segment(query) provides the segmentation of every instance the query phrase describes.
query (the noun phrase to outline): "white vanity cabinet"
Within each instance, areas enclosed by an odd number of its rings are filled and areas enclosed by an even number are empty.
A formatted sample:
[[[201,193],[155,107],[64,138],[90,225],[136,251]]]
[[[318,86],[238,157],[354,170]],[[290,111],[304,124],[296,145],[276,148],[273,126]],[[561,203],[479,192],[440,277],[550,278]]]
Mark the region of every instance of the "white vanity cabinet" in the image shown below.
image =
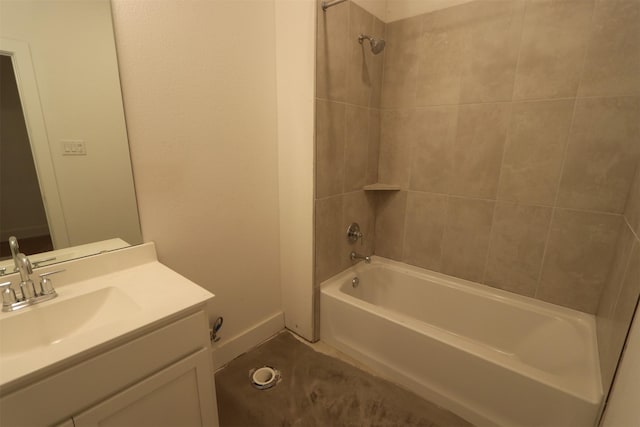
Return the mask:
[[[158,262],[153,242],[142,245],[61,263],[53,267],[66,270],[56,276],[57,298],[15,311],[0,313],[0,427],[73,426],[218,426],[217,409],[208,320],[204,309],[214,295]],[[16,280],[15,275],[5,275],[7,280]]]
[[[119,340],[115,345],[103,348],[99,353],[58,372],[54,372],[40,380],[0,398],[0,423],[3,427],[60,425],[69,426],[217,426],[217,410],[213,372],[206,316],[202,310],[178,318],[123,342]]]
[[[158,427],[163,426],[207,426],[216,425],[212,402],[216,402],[211,384],[210,353],[204,348],[194,354],[185,358],[78,415],[73,417],[74,427],[88,427],[101,426],[105,427],[138,426]]]

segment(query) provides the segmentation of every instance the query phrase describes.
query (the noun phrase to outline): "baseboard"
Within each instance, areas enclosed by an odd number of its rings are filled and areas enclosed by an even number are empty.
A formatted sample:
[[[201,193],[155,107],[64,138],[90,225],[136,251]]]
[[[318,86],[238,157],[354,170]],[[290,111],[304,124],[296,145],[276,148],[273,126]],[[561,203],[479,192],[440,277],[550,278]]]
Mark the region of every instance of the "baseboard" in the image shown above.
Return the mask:
[[[212,344],[212,354],[214,370],[218,370],[235,358],[245,353],[267,339],[284,329],[284,313],[280,311],[266,318],[239,334],[221,343]]]

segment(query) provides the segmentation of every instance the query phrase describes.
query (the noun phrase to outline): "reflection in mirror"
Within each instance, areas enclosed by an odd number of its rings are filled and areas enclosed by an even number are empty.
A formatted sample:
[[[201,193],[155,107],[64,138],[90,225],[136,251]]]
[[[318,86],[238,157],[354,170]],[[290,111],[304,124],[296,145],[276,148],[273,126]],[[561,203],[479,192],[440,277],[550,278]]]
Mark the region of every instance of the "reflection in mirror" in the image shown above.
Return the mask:
[[[9,257],[7,238],[14,235],[18,238],[21,250],[35,260],[55,257],[56,262],[142,242],[129,155],[109,0],[95,0],[84,2],[23,0],[19,1],[0,0],[0,51],[2,88],[0,118],[0,270],[6,265],[12,266],[12,260],[1,261]]]
[[[20,235],[22,248],[26,253],[34,253],[52,251],[53,247],[41,195],[23,113],[10,56],[0,55],[0,219],[0,229],[3,233],[0,237],[0,259],[7,259],[10,255],[7,232]]]

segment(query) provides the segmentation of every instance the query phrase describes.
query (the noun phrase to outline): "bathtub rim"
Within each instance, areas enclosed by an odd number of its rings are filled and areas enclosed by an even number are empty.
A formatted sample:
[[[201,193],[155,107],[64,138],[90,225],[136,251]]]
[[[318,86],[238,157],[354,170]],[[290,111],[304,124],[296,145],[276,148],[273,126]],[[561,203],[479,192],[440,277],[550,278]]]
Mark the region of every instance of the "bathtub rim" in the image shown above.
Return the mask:
[[[538,312],[556,318],[579,324],[588,329],[591,335],[595,338],[595,316],[576,310],[484,285],[378,256],[374,256],[369,265],[360,262],[322,282],[320,286],[320,292],[345,304],[351,304],[374,315],[383,315],[386,320],[421,334],[428,330],[433,338],[448,345],[452,345],[463,351],[469,352],[492,364],[496,364],[517,374],[522,375],[592,404],[601,404],[604,395],[600,372],[599,354],[596,340],[590,340],[590,352],[593,357],[591,369],[595,369],[592,387],[585,391],[554,380],[558,376],[521,361],[510,361],[517,366],[512,366],[508,363],[501,363],[494,358],[495,353],[502,353],[506,359],[510,353],[503,352],[472,339],[411,317],[368,302],[343,292],[341,288],[345,285],[346,280],[363,268],[367,269],[380,265],[410,276],[432,278],[444,286],[464,291]],[[454,337],[453,343],[450,337]]]

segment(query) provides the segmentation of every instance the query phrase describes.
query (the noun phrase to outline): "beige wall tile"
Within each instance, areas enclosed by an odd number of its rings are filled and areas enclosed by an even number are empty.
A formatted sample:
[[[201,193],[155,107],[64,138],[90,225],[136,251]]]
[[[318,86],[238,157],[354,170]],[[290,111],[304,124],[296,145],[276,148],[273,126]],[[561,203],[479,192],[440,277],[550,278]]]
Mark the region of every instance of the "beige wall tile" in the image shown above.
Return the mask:
[[[497,0],[488,0],[469,3],[468,15],[469,23],[469,36],[468,54],[462,74],[460,101],[464,103],[500,101],[511,100],[513,93],[513,85],[518,55],[524,8],[524,1],[518,0],[507,1]]]
[[[591,20],[594,4],[594,0],[529,0],[527,5],[514,90],[514,99],[550,98],[575,96],[577,91],[591,26]]]
[[[526,203],[550,205],[554,204],[561,171],[562,163],[572,118],[574,104],[573,100],[514,103],[512,112],[499,185],[498,198]]]
[[[495,202],[480,200],[449,197],[446,222],[442,246],[442,272],[448,274],[465,279],[478,282],[482,280],[485,266]]]
[[[342,225],[343,213],[343,204],[342,195],[316,200],[315,205],[315,272],[316,284],[336,274],[347,266],[346,261],[342,259],[342,254],[340,250],[345,237]]]
[[[597,0],[595,9],[591,39],[579,92],[580,96],[609,95],[625,95],[640,94],[640,24],[640,2],[633,0]]]
[[[558,205],[563,207],[621,213],[624,209],[640,154],[640,144],[637,143],[640,137],[640,97],[626,97],[624,98],[604,98],[582,99],[577,100],[574,122],[569,139],[569,144],[558,199]]]
[[[612,343],[614,334],[613,323],[615,309],[627,268],[634,243],[635,238],[629,227],[623,224],[620,235],[618,239],[612,267],[600,297],[596,314],[596,327],[598,347],[600,358],[601,373],[603,384],[606,390],[610,384],[617,362],[619,355],[619,349],[612,348]]]
[[[369,112],[367,108],[358,107],[346,105],[346,131],[344,169],[344,191],[347,192],[362,189],[366,182],[366,178],[368,161],[369,129]]]
[[[403,262],[440,272],[441,267],[442,241],[446,219],[448,196],[417,192],[409,192],[407,198],[407,207],[404,237]]]
[[[497,202],[493,222],[489,253],[485,275],[485,283],[498,288],[528,296],[534,296],[537,285],[542,264],[543,254],[551,218],[552,208],[516,204],[509,202]]]
[[[344,177],[345,119],[345,108],[344,104],[318,100],[316,104],[316,198],[321,198],[342,193]]]
[[[349,47],[349,60],[347,70],[347,102],[365,107],[369,105],[370,97],[373,84],[372,75],[372,67],[373,55],[365,42],[363,45],[358,42],[358,37],[361,33],[366,34],[371,34],[373,29],[373,16],[362,8],[353,2],[349,2],[350,6],[349,21],[349,35],[346,41]]]
[[[386,31],[387,43],[384,54],[384,66],[381,105],[386,108],[407,108],[415,106],[417,72],[418,68],[418,45],[420,37],[422,20],[419,16],[394,22],[387,24]]]
[[[640,236],[640,161],[639,161],[636,170],[635,178],[634,180],[628,196],[624,215],[627,220],[637,235]]]
[[[475,105],[460,105],[458,115],[458,121],[453,154],[453,166],[455,173],[451,175],[450,186],[450,193],[455,195],[485,198],[496,198],[498,183],[510,112],[510,104],[477,104]]]
[[[596,313],[599,298],[610,269],[621,224],[621,216],[560,209],[555,209],[541,277],[536,297],[549,302],[590,313]]]
[[[419,136],[413,127],[411,121],[412,115],[410,111],[406,110],[393,110],[391,111],[381,111],[380,151],[378,177],[380,182],[390,184],[396,184],[406,188],[409,183],[410,175],[411,153],[412,144],[413,139]]]
[[[371,109],[369,111],[369,131],[368,154],[367,174],[366,183],[371,184],[378,182],[378,170],[380,150],[380,111]]]
[[[617,301],[613,318],[612,327],[611,346],[613,359],[618,360],[621,355],[624,344],[634,313],[640,292],[640,243],[637,239],[632,251],[626,273],[620,290],[620,294]],[[613,372],[611,372],[611,377],[613,376]]]
[[[427,191],[441,193],[447,193],[453,165],[453,146],[455,138],[458,110],[458,106],[445,106],[443,107],[433,107],[417,110],[412,113],[413,117],[411,122],[414,130],[418,135],[413,141],[413,146],[411,158],[410,188],[414,190]]]
[[[627,225],[623,223],[616,245],[615,253],[611,269],[599,300],[597,312],[597,322],[599,323],[603,320],[611,320],[617,299],[624,277],[635,238],[633,234]]]
[[[343,235],[341,251],[341,256],[349,267],[352,263],[348,257],[352,250],[364,255],[372,255],[375,237],[375,205],[374,194],[360,190],[343,195],[343,216],[342,221]],[[349,225],[354,222],[358,222],[364,238],[357,242],[350,242],[346,236],[346,231]]]
[[[375,237],[375,254],[385,257],[400,261],[402,256],[407,195],[406,191],[392,192],[387,191],[377,195]]]
[[[468,24],[464,10],[469,6],[464,5],[441,10],[423,15],[423,30],[419,47],[419,63],[417,81],[416,105],[421,106],[450,104],[457,104],[460,98],[461,80],[464,62],[468,55],[467,48]]]
[[[317,98],[345,101],[346,95],[347,65],[351,46],[348,42],[349,12],[349,2],[342,3],[331,8],[331,13],[324,13],[321,8],[321,0],[318,0],[317,25],[316,74],[316,94]]]
[[[384,51],[371,57],[370,67],[372,83],[372,89],[370,103],[371,107],[379,108],[381,104],[383,70],[386,47]],[[386,41],[386,24],[380,20],[374,17],[373,30],[373,35]]]

